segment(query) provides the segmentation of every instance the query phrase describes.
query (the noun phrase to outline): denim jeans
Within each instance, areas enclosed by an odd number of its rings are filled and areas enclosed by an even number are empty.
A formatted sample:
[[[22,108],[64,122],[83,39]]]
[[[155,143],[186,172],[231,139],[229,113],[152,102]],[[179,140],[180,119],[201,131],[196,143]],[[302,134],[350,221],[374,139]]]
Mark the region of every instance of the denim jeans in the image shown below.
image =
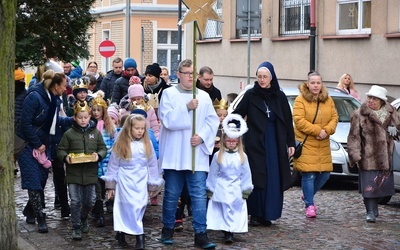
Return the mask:
[[[311,205],[314,205],[314,195],[319,191],[329,178],[330,176],[330,172],[303,172],[302,175],[302,187],[304,198],[305,206],[306,208]]]
[[[162,221],[165,228],[173,229],[175,222],[175,216],[178,204],[178,200],[181,194],[185,182],[186,182],[189,195],[191,199],[192,213],[193,218],[192,221],[192,225],[195,233],[206,232],[206,210],[207,212],[206,203],[207,202],[206,195],[206,183],[207,173],[202,171],[196,171],[193,175],[193,171],[183,171],[169,170],[165,169],[164,172],[165,185],[163,203]]]
[[[95,184],[86,185],[76,184],[68,184],[69,193],[71,201],[70,203],[71,213],[71,221],[74,229],[80,228],[82,219],[87,219],[88,215],[94,204],[96,200]]]

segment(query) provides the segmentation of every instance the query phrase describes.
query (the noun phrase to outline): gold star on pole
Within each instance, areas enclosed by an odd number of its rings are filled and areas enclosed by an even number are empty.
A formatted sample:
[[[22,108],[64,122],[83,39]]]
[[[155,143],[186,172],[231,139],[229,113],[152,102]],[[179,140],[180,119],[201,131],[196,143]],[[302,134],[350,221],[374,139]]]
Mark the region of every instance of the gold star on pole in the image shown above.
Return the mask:
[[[199,32],[201,37],[205,32],[207,20],[209,19],[222,22],[223,21],[218,15],[213,8],[214,4],[215,4],[216,0],[183,0],[183,2],[189,9],[189,10],[185,15],[182,21],[180,22],[184,23],[188,23],[193,21],[197,21],[198,29],[199,27]]]

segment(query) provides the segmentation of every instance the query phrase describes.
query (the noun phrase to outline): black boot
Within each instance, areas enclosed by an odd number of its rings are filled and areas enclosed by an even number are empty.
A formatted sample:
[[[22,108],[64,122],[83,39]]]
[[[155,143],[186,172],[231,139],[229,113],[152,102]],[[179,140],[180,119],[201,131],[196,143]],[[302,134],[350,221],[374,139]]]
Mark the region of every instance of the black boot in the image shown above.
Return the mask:
[[[374,211],[375,217],[378,217],[379,215],[378,204],[378,200],[379,202],[380,198],[375,198],[374,207]]]
[[[375,223],[376,218],[375,213],[376,199],[372,198],[364,198],[364,202],[366,209],[367,213],[366,217],[366,221],[371,223]]]
[[[261,225],[261,219],[259,217],[251,215],[249,225],[253,227],[256,227]]]
[[[202,233],[196,233],[195,236],[195,245],[204,249],[214,249],[216,246],[216,244],[215,244],[208,239],[207,235],[208,234],[204,232]]]
[[[141,250],[145,249],[145,238],[144,234],[140,235],[136,235],[136,239],[135,250]]]
[[[117,232],[116,236],[115,237],[115,238],[118,242],[120,246],[127,246],[127,243],[125,239],[125,233],[121,232]]]
[[[225,244],[229,244],[233,243],[233,233],[225,231],[224,232],[224,242]]]
[[[38,228],[38,232],[41,233],[46,233],[48,232],[48,228],[46,222],[46,214],[42,212],[39,212],[37,215]]]
[[[24,216],[26,216],[26,223],[29,224],[35,224],[35,217],[33,209],[31,204],[29,200],[24,208],[23,213]]]
[[[94,217],[96,220],[96,226],[99,227],[104,227],[105,225],[104,213],[103,202],[102,200],[96,200],[94,207],[93,206],[93,211]]]
[[[162,229],[161,240],[162,244],[170,245],[173,244],[173,239],[174,231],[173,227],[172,229],[163,227]]]

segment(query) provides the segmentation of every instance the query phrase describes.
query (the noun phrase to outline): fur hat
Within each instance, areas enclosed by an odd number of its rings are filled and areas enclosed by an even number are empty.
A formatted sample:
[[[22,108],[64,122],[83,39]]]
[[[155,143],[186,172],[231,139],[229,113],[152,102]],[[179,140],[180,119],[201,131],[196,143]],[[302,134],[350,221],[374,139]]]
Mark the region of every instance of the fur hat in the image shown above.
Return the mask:
[[[235,114],[231,113],[224,119],[222,124],[223,130],[224,133],[229,137],[234,139],[240,137],[248,131],[248,128],[246,123],[242,117],[238,114]]]
[[[130,86],[129,86],[128,90],[128,94],[129,98],[137,97],[141,96],[139,97],[144,97],[144,95],[145,95],[143,86],[140,84],[134,84]]]
[[[366,93],[366,96],[371,96],[376,97],[382,100],[387,101],[387,96],[386,98],[387,92],[388,91],[384,88],[377,85],[373,85],[369,91],[369,92]]]
[[[133,68],[135,69],[137,68],[137,64],[135,60],[132,58],[126,58],[124,64],[124,68],[125,70],[129,68]]]
[[[112,118],[119,123],[120,119],[120,115],[116,107],[115,106],[111,106],[107,108],[108,115],[111,119]]]
[[[25,73],[20,69],[22,68],[17,68],[19,69],[15,69],[14,73],[14,77],[15,81],[24,81],[25,79]]]
[[[160,78],[161,70],[160,66],[158,65],[160,64],[154,63],[150,65],[147,65],[145,73],[145,75],[150,74],[158,78]]]

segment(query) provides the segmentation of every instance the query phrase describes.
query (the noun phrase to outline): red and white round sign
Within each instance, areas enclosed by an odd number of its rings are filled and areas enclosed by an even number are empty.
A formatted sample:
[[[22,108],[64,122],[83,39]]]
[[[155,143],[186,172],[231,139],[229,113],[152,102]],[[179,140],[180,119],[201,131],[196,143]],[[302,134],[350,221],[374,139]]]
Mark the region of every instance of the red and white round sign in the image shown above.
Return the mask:
[[[115,44],[111,41],[109,40],[105,40],[101,42],[99,46],[99,52],[102,56],[107,58],[113,56],[115,54],[116,48]]]

